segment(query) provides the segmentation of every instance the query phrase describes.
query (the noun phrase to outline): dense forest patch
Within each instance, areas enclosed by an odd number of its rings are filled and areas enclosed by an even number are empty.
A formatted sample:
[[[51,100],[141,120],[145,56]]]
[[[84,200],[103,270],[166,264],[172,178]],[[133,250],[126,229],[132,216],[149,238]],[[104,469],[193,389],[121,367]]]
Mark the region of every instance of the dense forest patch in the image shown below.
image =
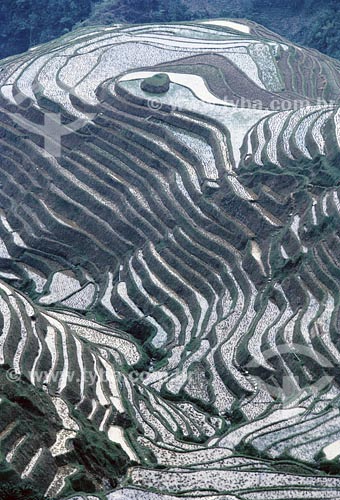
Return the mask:
[[[164,0],[16,0],[2,0],[0,7],[0,58],[26,51],[30,47],[53,39],[70,31],[80,25],[108,24],[124,22],[129,23],[140,23],[185,21],[213,17],[235,17],[251,19],[285,36],[291,40],[317,49],[333,57],[339,57],[340,15],[336,0],[323,1],[319,0],[288,1],[283,4],[277,1],[249,0],[213,1],[197,2],[193,0],[173,0],[169,2]]]

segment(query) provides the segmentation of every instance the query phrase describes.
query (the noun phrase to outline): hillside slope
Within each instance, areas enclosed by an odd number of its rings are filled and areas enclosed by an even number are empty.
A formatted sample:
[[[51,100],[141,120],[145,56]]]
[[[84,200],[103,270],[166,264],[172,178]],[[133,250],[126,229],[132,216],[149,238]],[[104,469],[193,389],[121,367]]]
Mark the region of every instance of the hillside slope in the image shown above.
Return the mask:
[[[340,494],[339,332],[340,106],[340,63],[310,49],[303,49],[250,21],[222,20],[201,23],[103,26],[85,28],[0,63],[0,458],[0,492],[29,488],[39,496],[106,495],[108,500],[197,498],[225,500],[337,499]]]
[[[76,27],[103,24],[108,25],[116,23],[167,22],[229,17],[251,19],[284,36],[297,43],[318,49],[330,56],[340,58],[339,44],[340,14],[337,0],[289,0],[283,3],[277,0],[187,0],[120,0],[3,0],[0,5],[0,58],[23,52],[35,45],[49,41],[72,30]]]

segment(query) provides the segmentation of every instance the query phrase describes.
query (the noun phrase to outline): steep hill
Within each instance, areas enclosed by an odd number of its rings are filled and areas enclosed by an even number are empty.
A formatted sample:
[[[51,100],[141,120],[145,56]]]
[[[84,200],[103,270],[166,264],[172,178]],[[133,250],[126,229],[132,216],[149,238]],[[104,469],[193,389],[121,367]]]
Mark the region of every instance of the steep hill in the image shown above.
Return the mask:
[[[103,0],[3,0],[0,5],[0,58],[25,51],[32,46],[51,40],[70,31],[76,27],[102,24],[109,25],[115,23],[165,22],[230,17],[251,19],[284,36],[295,42],[318,49],[330,56],[340,58],[339,42],[340,22],[340,13],[337,0],[288,0],[284,2],[276,0],[170,0]]]
[[[199,23],[101,26],[84,28],[0,64],[0,498],[80,495],[92,500],[102,493],[109,500],[201,498],[215,500],[337,499],[340,494],[339,332],[340,276],[340,188],[340,63],[313,50],[301,48],[251,21],[226,19]]]

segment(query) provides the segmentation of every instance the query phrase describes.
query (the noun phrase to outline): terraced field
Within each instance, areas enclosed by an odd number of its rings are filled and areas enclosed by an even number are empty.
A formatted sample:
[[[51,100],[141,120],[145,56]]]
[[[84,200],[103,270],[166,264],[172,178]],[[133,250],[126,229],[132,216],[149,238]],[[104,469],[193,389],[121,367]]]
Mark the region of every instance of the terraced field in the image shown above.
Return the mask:
[[[199,498],[225,500],[340,499],[340,393],[339,388],[340,186],[340,64],[316,52],[298,47],[253,23],[220,20],[211,22],[84,29],[0,63],[0,413],[0,478],[26,481],[43,496],[93,500],[103,493],[108,500]]]

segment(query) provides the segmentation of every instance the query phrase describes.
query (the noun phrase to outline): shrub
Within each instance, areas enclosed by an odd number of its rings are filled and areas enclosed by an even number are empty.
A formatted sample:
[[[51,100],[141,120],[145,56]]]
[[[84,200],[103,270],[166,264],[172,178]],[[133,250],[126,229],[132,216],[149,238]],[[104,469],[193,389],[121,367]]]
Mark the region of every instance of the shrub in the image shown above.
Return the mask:
[[[169,90],[170,84],[170,80],[168,75],[163,73],[161,73],[153,76],[142,81],[141,85],[141,89],[146,92],[150,93],[154,93],[158,94],[165,93]]]

